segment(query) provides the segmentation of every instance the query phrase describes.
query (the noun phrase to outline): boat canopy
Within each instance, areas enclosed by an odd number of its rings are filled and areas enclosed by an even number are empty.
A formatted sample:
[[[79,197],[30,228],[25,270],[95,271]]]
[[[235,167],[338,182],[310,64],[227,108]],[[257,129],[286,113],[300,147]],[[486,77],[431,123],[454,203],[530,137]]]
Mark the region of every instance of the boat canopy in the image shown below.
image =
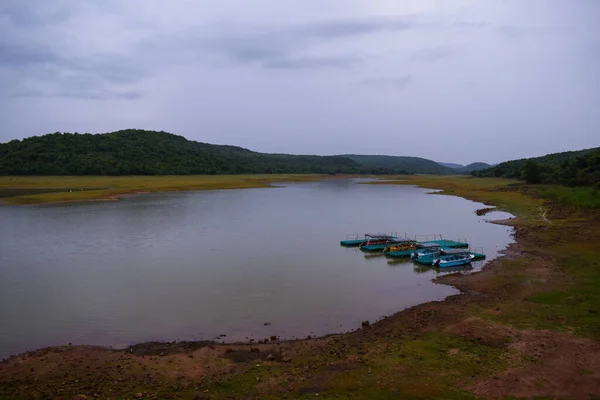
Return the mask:
[[[365,237],[376,238],[387,239],[391,239],[395,238],[395,236],[387,234],[365,234]]]
[[[469,253],[469,251],[465,249],[448,249],[443,251],[443,254],[446,255],[462,254]]]
[[[430,248],[440,248],[441,246],[439,244],[435,243],[422,243],[421,246],[423,248],[429,249]]]

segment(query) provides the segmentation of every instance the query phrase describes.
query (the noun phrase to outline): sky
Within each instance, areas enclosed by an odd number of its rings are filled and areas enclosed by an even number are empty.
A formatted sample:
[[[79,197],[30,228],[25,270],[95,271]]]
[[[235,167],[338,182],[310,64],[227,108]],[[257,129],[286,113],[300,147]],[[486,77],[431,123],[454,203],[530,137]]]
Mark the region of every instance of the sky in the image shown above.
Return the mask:
[[[564,151],[600,146],[600,0],[300,0],[223,0],[215,1],[171,0],[1,0],[0,5],[0,142],[53,132],[101,133],[130,128],[163,130],[208,143],[239,145],[255,151],[300,154],[381,154],[415,156],[464,164],[479,160],[491,163]]]

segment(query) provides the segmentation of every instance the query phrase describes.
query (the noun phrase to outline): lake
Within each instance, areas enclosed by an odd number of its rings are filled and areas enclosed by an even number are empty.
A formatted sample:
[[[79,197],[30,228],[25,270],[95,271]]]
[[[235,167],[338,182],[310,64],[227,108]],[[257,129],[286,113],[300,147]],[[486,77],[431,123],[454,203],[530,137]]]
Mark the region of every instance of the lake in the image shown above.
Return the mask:
[[[130,196],[121,201],[37,206],[0,206],[0,358],[44,346],[71,344],[90,344],[119,347],[150,340],[190,340],[219,338],[223,341],[258,339],[275,335],[290,339],[358,329],[362,320],[372,321],[419,303],[441,299],[458,292],[451,287],[430,282],[438,273],[432,269],[415,268],[411,261],[389,264],[384,257],[367,257],[359,250],[340,247],[339,243],[348,233],[389,232],[408,233],[421,239],[437,233],[448,239],[466,238],[473,247],[482,247],[490,261],[512,241],[511,228],[484,222],[511,216],[497,211],[481,217],[473,212],[484,205],[456,197],[426,194],[431,191],[411,186],[360,184],[355,180],[329,180],[320,182],[287,184],[279,188],[166,193]],[[483,261],[472,265],[480,269]]]

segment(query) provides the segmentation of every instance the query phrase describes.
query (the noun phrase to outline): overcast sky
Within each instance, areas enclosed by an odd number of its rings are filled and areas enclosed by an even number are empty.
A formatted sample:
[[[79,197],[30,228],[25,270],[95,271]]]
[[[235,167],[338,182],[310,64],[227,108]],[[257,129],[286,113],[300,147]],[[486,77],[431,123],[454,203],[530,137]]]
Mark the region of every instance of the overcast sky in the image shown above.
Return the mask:
[[[562,151],[600,146],[600,0],[471,0],[309,0],[297,1],[275,0],[172,0],[0,0],[0,142],[57,131],[102,133],[127,128],[164,130],[203,142],[238,145],[258,151],[304,154],[336,154],[345,153],[411,155],[449,162],[500,161]]]

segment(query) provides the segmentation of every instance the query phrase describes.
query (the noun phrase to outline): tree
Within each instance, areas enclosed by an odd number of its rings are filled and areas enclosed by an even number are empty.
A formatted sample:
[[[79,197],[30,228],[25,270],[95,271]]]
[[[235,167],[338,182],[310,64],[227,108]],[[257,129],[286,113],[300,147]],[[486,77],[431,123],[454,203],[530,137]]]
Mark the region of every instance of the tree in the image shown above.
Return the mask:
[[[532,160],[528,160],[525,164],[523,171],[525,180],[527,183],[536,184],[542,182],[542,177],[540,165],[536,161]]]

